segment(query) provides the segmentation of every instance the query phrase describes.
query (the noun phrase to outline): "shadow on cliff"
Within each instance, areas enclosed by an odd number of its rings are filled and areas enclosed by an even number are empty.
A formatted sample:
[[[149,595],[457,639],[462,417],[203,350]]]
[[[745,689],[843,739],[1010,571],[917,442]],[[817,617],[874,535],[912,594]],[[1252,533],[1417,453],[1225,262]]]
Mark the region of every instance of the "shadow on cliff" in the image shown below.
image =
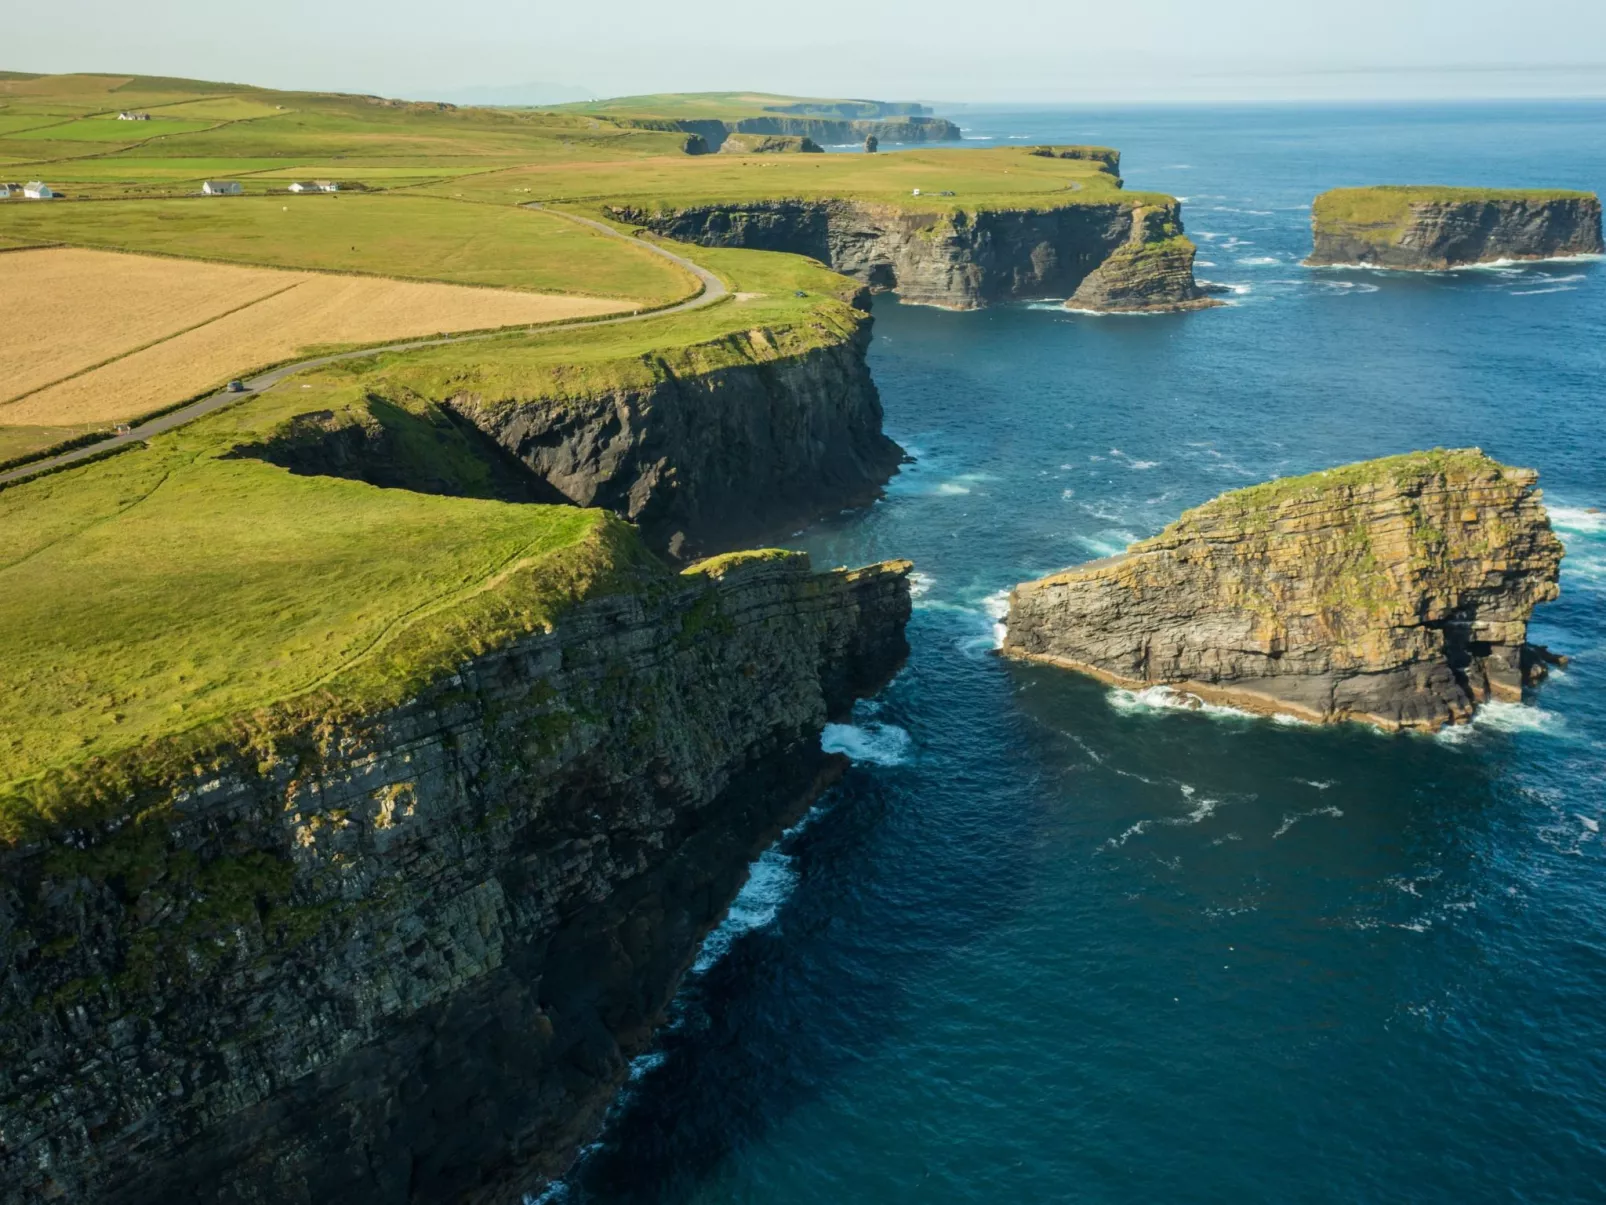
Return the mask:
[[[514,502],[572,505],[556,488],[531,472],[513,455],[475,425],[446,408],[426,402],[413,409],[371,393],[359,403],[337,411],[325,409],[292,416],[262,440],[235,447],[226,458],[263,460],[303,476],[328,476],[363,481],[371,485],[430,494]]]

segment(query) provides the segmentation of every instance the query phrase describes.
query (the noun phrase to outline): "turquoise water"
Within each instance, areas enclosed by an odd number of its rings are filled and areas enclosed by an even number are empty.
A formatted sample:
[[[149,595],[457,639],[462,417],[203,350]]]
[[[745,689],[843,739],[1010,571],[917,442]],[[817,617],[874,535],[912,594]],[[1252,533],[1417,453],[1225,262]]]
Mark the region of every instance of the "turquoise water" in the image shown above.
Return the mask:
[[[878,506],[797,537],[825,565],[909,555],[921,573],[907,670],[827,742],[856,756],[849,780],[762,860],[582,1169],[556,1196],[584,1202],[1557,1202],[1601,1199],[1606,1139],[1606,608],[1606,485],[1606,264],[1569,262],[1408,277],[1303,268],[1310,197],[1330,185],[1386,181],[1606,187],[1606,106],[967,113],[972,138],[1106,142],[1123,148],[1128,185],[1180,194],[1206,277],[1235,287],[1232,308],[1184,316],[1099,318],[1025,305],[964,315],[878,303],[873,361],[891,433],[916,456]],[[1576,659],[1526,705],[1490,708],[1475,726],[1433,738],[1180,711],[1053,670],[1005,663],[993,654],[996,601],[1011,583],[1118,549],[1221,490],[1282,474],[1434,445],[1479,445],[1503,460],[1537,467],[1567,552],[1561,600],[1540,609],[1533,636]]]

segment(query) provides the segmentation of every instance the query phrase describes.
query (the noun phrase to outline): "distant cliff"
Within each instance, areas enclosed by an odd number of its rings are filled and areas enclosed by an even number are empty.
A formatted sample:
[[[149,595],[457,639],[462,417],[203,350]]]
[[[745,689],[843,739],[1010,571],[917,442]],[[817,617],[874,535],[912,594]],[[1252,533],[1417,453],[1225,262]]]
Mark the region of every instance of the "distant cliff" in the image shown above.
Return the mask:
[[[1315,721],[1362,720],[1387,728],[1432,728],[1469,719],[1485,698],[1520,699],[1523,686],[1542,677],[1548,654],[1525,643],[1533,606],[1555,597],[1562,547],[1550,528],[1532,470],[1508,468],[1471,449],[1408,454],[1233,491],[1188,512],[1165,530],[1120,554],[1016,587],[1010,599],[1004,653],[1066,666],[1123,686],[1169,685],[1207,700]]]
[[[843,759],[820,752],[821,724],[885,681],[906,655],[907,563],[813,575],[799,553],[726,556],[681,576],[639,566],[556,622],[490,649],[466,650],[458,669],[395,708],[350,716],[333,705],[297,724],[260,712],[212,753],[166,765],[149,758],[80,779],[64,833],[0,850],[0,1202],[224,1203],[504,1202],[541,1189],[593,1130],[711,927],[739,888],[751,859],[842,769]]]
[[[728,137],[738,134],[803,137],[821,144],[861,143],[873,135],[881,143],[924,143],[962,140],[962,134],[958,126],[946,119],[921,115],[868,118],[841,118],[795,115],[777,112],[767,115],[744,117],[728,120],[701,118],[609,117],[621,127],[681,132],[699,137],[704,141],[698,151],[717,152]]]
[[[1495,190],[1464,188],[1380,186],[1332,190],[1317,197],[1312,209],[1313,251],[1307,262],[1310,266],[1361,264],[1386,268],[1431,270],[1505,259],[1520,260],[1603,253],[1601,201],[1594,194],[1551,190]]]
[[[898,206],[839,200],[781,200],[711,204],[664,211],[606,206],[606,216],[639,224],[667,237],[697,244],[792,252],[809,256],[876,289],[896,290],[905,301],[965,310],[1020,298],[1071,297],[1087,285],[1077,305],[1090,309],[1188,308],[1208,303],[1192,277],[1192,245],[1183,236],[1178,203],[1145,204],[1136,200],[1075,201],[1053,208],[919,211]]]

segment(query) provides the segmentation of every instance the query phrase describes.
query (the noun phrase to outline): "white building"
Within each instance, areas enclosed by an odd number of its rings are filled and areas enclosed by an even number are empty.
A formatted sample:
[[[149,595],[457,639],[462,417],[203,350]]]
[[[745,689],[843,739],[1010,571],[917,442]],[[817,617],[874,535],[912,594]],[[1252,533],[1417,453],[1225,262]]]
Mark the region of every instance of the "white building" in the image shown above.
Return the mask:
[[[203,182],[202,191],[203,195],[242,195],[242,187],[240,183],[235,181],[222,181],[208,180]]]
[[[288,187],[289,192],[298,194],[313,191],[315,186],[311,184],[300,182],[292,182]]]
[[[337,182],[329,180],[319,180],[313,182],[313,187],[318,191],[328,193],[333,193],[339,191],[339,186]]]
[[[117,120],[122,121],[148,121],[152,119],[149,114],[144,112],[130,111],[123,111],[118,114]]]
[[[48,185],[39,181],[33,181],[24,185],[23,190],[24,197],[30,199],[51,199],[57,195]]]
[[[8,199],[11,195],[11,191],[9,185],[0,183],[0,199]]]

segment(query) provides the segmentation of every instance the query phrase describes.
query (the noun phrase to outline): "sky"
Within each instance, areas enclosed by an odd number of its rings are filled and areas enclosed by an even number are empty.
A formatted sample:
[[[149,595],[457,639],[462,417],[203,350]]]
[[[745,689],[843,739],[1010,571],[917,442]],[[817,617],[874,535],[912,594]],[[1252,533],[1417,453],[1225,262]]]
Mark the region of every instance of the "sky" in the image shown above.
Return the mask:
[[[662,91],[746,90],[959,103],[1364,100],[1606,96],[1606,0],[1354,0],[1316,5],[1298,0],[1145,0],[1138,4],[1076,0],[815,0],[804,6],[729,0],[609,0],[605,3],[543,0],[280,0],[250,7],[212,0],[19,0],[4,20],[0,69],[43,72],[102,71],[173,75],[286,88],[368,92],[411,98],[523,104]]]

